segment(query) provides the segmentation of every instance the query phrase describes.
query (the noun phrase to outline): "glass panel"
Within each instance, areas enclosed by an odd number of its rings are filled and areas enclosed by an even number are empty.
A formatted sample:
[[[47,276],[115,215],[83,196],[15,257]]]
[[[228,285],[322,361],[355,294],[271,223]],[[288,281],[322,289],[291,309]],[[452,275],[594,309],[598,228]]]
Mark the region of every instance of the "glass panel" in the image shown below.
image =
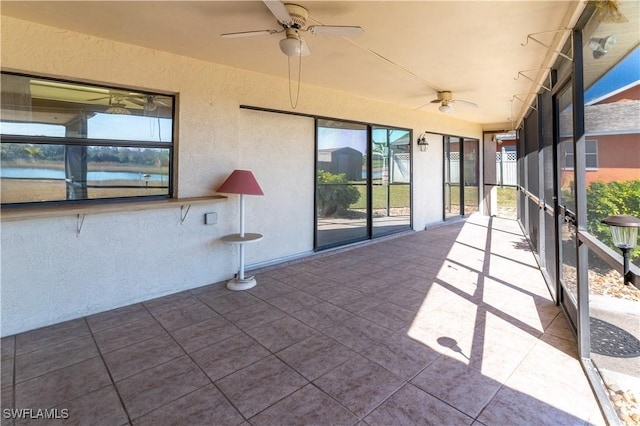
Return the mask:
[[[372,169],[371,176],[373,237],[410,228],[410,179],[411,175],[410,146],[410,132],[406,130],[379,128],[373,128],[371,145],[372,159]]]
[[[95,146],[84,146],[37,144],[24,144],[2,143],[2,150],[0,176],[2,203],[17,203],[108,198],[169,194],[169,148],[138,148]]]
[[[461,139],[454,137],[444,137],[445,146],[444,155],[444,170],[445,174],[444,179],[444,195],[445,219],[453,217],[462,215],[460,199],[461,200],[460,186],[461,170],[460,158],[461,156]]]
[[[559,114],[559,131],[558,160],[560,171],[559,182],[559,204],[567,207],[570,211],[575,212],[575,189],[574,172],[573,149],[573,118],[572,95],[572,85],[570,84],[562,90],[560,95],[556,98]]]
[[[528,215],[529,223],[529,227],[528,231],[530,240],[535,252],[539,252],[538,240],[539,218],[539,208],[537,204],[531,199],[527,197],[527,205],[529,210]]]
[[[545,267],[551,282],[548,287],[555,301],[557,297],[556,280],[556,251],[555,247],[556,241],[555,226],[554,222],[555,218],[554,214],[547,212],[545,215],[545,254],[544,252],[545,260]]]
[[[171,142],[173,138],[172,126],[173,106],[173,97],[165,95],[152,94],[76,84],[3,73],[1,89],[2,105],[0,134],[8,135],[62,137],[84,139],[101,139],[158,142]]]
[[[316,189],[317,223],[317,248],[324,248],[339,245],[368,238],[368,217],[367,202],[368,196],[366,155],[368,139],[367,126],[330,120],[317,120],[317,185]]]
[[[561,252],[562,260],[561,283],[565,291],[565,295],[568,295],[572,305],[576,307],[577,301],[577,260],[576,245],[577,243],[576,228],[573,224],[563,221],[561,229]]]
[[[631,413],[639,407],[633,404],[633,395],[638,395],[640,391],[640,347],[639,322],[637,314],[640,310],[640,290],[632,285],[623,285],[623,276],[590,251],[588,276],[589,284],[589,309],[591,346],[590,357],[597,368],[604,382],[609,389],[608,395],[621,418],[623,412]]]
[[[620,253],[613,243],[610,228],[600,222],[607,216],[622,214],[640,218],[640,135],[638,129],[638,107],[640,103],[640,32],[640,2],[616,2],[616,11],[621,19],[608,19],[597,13],[593,16],[583,32],[585,127],[587,226],[588,231],[614,251]],[[624,285],[622,276],[594,254],[590,252],[588,274],[589,284],[591,328],[591,359],[598,368],[621,422],[625,424],[638,424],[637,415],[640,411],[640,337],[639,333],[640,291],[632,285]],[[631,262],[640,267],[640,247],[630,252]]]
[[[464,157],[464,161],[463,165],[464,169],[463,173],[464,177],[464,214],[469,215],[479,210],[479,154],[479,141],[476,139],[465,139],[463,149]]]

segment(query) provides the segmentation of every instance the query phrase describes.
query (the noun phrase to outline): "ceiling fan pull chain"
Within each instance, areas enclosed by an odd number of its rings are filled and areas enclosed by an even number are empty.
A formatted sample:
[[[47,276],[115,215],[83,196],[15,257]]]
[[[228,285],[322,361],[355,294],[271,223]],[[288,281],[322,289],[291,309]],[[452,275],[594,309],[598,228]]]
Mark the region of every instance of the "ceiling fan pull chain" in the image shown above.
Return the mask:
[[[300,54],[297,60],[299,60],[298,65],[298,71],[297,86],[295,104],[292,97],[291,78],[291,57],[288,56],[288,65],[289,87],[289,95],[291,108],[295,110],[298,104],[300,91],[301,70],[302,56],[302,47],[301,45]],[[300,45],[302,42],[300,39]]]

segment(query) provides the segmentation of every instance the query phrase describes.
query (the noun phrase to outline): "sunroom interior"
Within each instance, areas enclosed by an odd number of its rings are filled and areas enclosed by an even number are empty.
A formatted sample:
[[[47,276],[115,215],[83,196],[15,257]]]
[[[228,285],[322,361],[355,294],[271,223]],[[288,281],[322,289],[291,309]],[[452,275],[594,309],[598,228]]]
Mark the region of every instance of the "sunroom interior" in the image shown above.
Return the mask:
[[[493,389],[485,399],[454,402],[460,383],[446,393],[429,373],[466,364],[485,374],[473,355],[474,331],[483,326],[488,340],[489,315],[507,319],[526,335],[522,348],[510,347],[518,361],[536,353],[534,344],[547,343],[578,367],[581,406],[543,401],[550,417],[536,420],[607,424],[640,424],[640,268],[640,249],[630,247],[628,268],[603,219],[621,214],[631,219],[630,236],[640,223],[640,130],[639,4],[633,1],[394,2],[368,1],[299,1],[294,5],[265,1],[128,2],[2,1],[2,173],[2,252],[1,265],[2,407],[64,409],[71,420],[86,405],[73,405],[86,395],[39,400],[24,395],[47,392],[48,375],[100,358],[109,378],[87,396],[109,391],[117,410],[104,403],[107,424],[153,423],[191,396],[207,391],[212,405],[225,407],[223,424],[345,423],[394,424],[439,420],[444,423],[527,424],[533,418],[501,417],[498,407],[529,403],[504,372],[479,379],[466,371],[456,378]],[[181,350],[128,376],[112,361],[121,348],[104,344],[103,320],[120,311],[141,322],[140,311],[159,324]],[[160,404],[141,405],[131,396],[138,377],[173,363],[183,355],[198,368],[198,384]],[[190,348],[168,324],[165,300],[181,309],[210,309],[240,334],[217,330],[209,345]],[[304,340],[320,337],[357,355],[336,354],[332,368],[310,377],[286,356]],[[267,404],[250,403],[246,394],[261,399],[250,375],[277,362],[283,377],[292,369],[303,378]],[[369,360],[371,376],[389,377],[379,394],[355,398],[336,382],[358,358]],[[46,366],[47,350],[78,326],[96,348],[86,359]],[[233,170],[251,170],[264,196],[217,191]],[[224,342],[240,352],[263,353],[223,373],[213,365],[213,347]],[[492,277],[503,286],[531,297],[535,324],[524,311],[510,312],[506,292],[491,293]],[[302,333],[285,347],[265,342],[256,330],[267,323]],[[385,338],[367,336],[367,344],[334,328],[339,317],[351,327],[379,327]],[[258,282],[252,290],[232,291],[224,285],[246,269]],[[319,302],[289,312],[282,299],[301,292]],[[467,278],[474,287],[458,306],[425,286],[439,284],[454,297],[465,295]],[[426,358],[412,374],[389,365],[411,356]],[[445,333],[446,319],[470,326],[469,334]],[[385,365],[375,347],[403,347]],[[268,314],[252,323],[240,313],[264,306]],[[439,320],[425,313],[435,297],[443,297]],[[244,227],[255,239],[229,245],[229,235],[244,235]],[[343,417],[321,417],[321,407],[335,405]],[[419,416],[403,411],[402,402],[426,407]],[[401,312],[407,315],[405,327],[388,325]],[[507,193],[513,217],[501,218]],[[208,315],[187,324],[192,327],[213,320]],[[330,327],[318,320],[320,314],[334,317]],[[579,386],[559,377],[557,388]],[[513,175],[505,168],[513,152]]]

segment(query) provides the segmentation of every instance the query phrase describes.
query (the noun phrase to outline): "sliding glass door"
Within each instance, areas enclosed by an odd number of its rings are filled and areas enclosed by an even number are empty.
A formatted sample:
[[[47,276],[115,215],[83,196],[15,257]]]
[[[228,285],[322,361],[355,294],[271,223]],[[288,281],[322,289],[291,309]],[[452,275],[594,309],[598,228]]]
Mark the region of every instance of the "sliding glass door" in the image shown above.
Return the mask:
[[[445,135],[444,140],[444,219],[467,215],[478,211],[479,203],[479,140]]]
[[[315,248],[322,249],[339,246],[409,229],[411,225],[411,132],[406,129],[396,129],[328,119],[317,119],[316,181],[316,231]]]
[[[444,219],[462,215],[461,205],[460,200],[461,196],[460,187],[460,170],[461,138],[446,136],[444,139]]]
[[[369,226],[367,213],[368,181],[367,155],[368,149],[368,129],[366,125],[330,120],[318,120],[317,125],[316,198],[316,247],[326,247],[336,246],[367,239]]]
[[[373,237],[395,232],[400,228],[407,229],[410,224],[410,131],[404,130],[374,127],[372,131],[371,145],[372,159],[371,169],[372,193],[372,215]]]

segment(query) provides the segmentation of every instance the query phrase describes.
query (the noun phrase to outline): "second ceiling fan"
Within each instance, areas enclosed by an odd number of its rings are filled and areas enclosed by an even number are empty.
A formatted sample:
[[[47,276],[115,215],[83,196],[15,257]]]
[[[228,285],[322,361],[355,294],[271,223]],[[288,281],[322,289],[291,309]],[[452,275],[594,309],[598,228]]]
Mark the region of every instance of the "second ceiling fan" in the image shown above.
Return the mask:
[[[221,34],[222,38],[233,38],[266,35],[270,35],[284,32],[286,37],[279,42],[281,51],[288,56],[306,56],[311,53],[305,41],[301,36],[300,32],[308,32],[314,35],[321,35],[349,37],[360,36],[363,32],[363,28],[356,26],[314,25],[306,27],[309,16],[308,10],[300,5],[272,0],[262,0],[278,22],[282,29],[276,30],[256,30]]]
[[[430,104],[436,103],[440,103],[439,110],[444,113],[452,113],[455,111],[454,107],[454,103],[463,103],[473,107],[479,107],[476,103],[460,99],[453,99],[452,91],[440,91],[437,93],[437,97],[426,104],[419,106],[416,110],[420,109]]]

